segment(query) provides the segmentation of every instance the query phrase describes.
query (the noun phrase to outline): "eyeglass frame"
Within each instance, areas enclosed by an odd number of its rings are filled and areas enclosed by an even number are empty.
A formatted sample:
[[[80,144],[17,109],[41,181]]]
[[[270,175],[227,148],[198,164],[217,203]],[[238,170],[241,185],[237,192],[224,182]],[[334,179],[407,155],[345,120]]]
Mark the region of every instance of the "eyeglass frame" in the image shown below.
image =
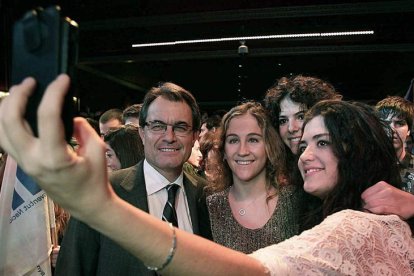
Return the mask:
[[[153,121],[149,121],[145,122],[143,126],[145,127],[146,126],[150,132],[159,135],[164,135],[167,131],[168,126],[171,126],[173,131],[176,136],[184,137],[188,135],[192,132],[194,131],[192,126],[184,122],[175,123],[173,124],[169,124],[159,120],[155,120]],[[154,124],[158,124],[158,125],[163,128],[159,130],[155,130],[150,126]],[[177,127],[186,127],[186,130],[183,130],[183,132],[176,132]]]

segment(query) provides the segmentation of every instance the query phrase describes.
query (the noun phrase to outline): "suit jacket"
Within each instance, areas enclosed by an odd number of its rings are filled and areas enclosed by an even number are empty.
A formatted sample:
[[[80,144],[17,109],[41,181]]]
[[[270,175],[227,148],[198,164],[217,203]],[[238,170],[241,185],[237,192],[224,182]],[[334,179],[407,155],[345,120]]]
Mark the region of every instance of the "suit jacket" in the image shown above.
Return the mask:
[[[144,264],[138,259],[119,246],[114,242],[82,222],[71,218],[65,233],[58,257],[55,275],[123,275],[157,275],[152,271],[148,270]],[[117,195],[129,203],[148,213],[148,206],[146,189],[143,170],[143,160],[135,166],[117,171],[110,176],[110,180]],[[183,183],[187,198],[194,234],[200,234],[199,224],[203,227],[208,227],[209,223],[208,212],[206,209],[205,200],[201,191],[204,184],[203,180],[189,176],[185,174]],[[203,233],[209,233],[209,229],[201,231]],[[203,217],[198,216],[199,212]],[[206,238],[211,238],[208,234]],[[146,237],[139,237],[143,239]]]

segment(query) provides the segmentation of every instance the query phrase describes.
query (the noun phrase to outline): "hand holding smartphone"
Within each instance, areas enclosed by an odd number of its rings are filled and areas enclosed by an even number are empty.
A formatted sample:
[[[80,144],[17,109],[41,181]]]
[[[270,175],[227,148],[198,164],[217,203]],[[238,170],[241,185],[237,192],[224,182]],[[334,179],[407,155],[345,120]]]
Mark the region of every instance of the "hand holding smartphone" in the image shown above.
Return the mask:
[[[72,84],[75,77],[75,66],[77,62],[78,48],[78,41],[77,24],[69,19],[62,17],[59,6],[53,6],[46,9],[38,9],[27,12],[23,18],[14,23],[13,32],[12,57],[12,68],[11,72],[12,84],[18,84],[25,78],[29,76],[35,78],[37,85],[35,90],[29,99],[26,111],[25,117],[32,129],[35,136],[38,136],[37,121],[37,110],[45,90],[49,83],[53,81],[59,74],[64,73],[68,74],[72,78]],[[75,108],[73,97],[74,96],[73,87],[71,87],[65,98],[63,110],[61,115],[64,123],[66,140],[70,141],[73,131],[73,119]]]

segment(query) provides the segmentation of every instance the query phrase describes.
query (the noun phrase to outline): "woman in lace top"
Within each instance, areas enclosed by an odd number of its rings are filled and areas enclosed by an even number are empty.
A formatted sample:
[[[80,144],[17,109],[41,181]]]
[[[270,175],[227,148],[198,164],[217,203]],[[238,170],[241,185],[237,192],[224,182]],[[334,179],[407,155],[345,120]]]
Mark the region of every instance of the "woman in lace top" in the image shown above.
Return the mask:
[[[361,104],[333,101],[325,101],[315,105],[305,116],[303,135],[298,148],[300,155],[298,166],[304,181],[304,191],[322,199],[322,204],[317,210],[324,218],[328,216],[322,223],[298,236],[274,246],[259,250],[252,255],[264,263],[272,272],[283,271],[299,275],[307,273],[311,275],[328,274],[355,275],[409,275],[414,273],[414,243],[409,226],[396,216],[381,216],[362,211],[361,192],[381,180],[398,185],[400,181],[397,163],[391,140],[386,133],[387,126],[382,124],[371,107]]]
[[[159,267],[163,275],[362,275],[414,275],[414,243],[409,226],[396,215],[381,216],[363,212],[359,198],[364,188],[381,179],[393,184],[400,180],[393,147],[381,124],[368,108],[341,102],[322,102],[314,107],[305,127],[300,147],[302,152],[300,164],[306,190],[323,198],[323,212],[330,215],[317,226],[281,243],[261,249],[250,255],[243,254],[178,229],[172,229],[166,223],[124,202],[113,192],[106,173],[104,152],[106,146],[84,118],[75,118],[74,136],[79,140],[79,149],[75,152],[68,149],[60,116],[62,102],[69,85],[69,77],[60,75],[48,88],[38,111],[39,137],[34,137],[24,120],[25,106],[29,96],[35,87],[34,79],[26,79],[19,85],[12,88],[13,92],[0,106],[0,138],[0,144],[37,183],[59,204],[77,218],[114,240],[153,269]],[[43,158],[38,158],[38,152],[43,152]],[[339,199],[339,204],[332,201]]]
[[[283,176],[286,172],[285,155],[283,143],[272,126],[264,108],[257,102],[246,102],[231,109],[223,118],[219,133],[218,153],[212,161],[220,173],[215,174],[210,177],[213,183],[209,187],[214,193],[207,197],[207,204],[210,217],[213,240],[221,245],[246,253],[250,253],[260,248],[283,241],[299,232],[299,225],[298,210],[299,200],[296,187],[287,184]]]

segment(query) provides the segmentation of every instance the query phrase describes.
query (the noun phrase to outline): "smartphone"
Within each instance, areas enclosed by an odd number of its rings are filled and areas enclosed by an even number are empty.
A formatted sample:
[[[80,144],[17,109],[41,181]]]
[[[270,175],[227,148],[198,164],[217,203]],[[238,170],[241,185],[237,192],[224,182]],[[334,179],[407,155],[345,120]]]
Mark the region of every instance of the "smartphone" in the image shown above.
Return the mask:
[[[34,77],[37,83],[34,93],[30,96],[26,110],[25,117],[32,129],[35,136],[38,136],[37,119],[37,110],[45,90],[49,83],[53,81],[59,74],[64,73],[68,74],[71,78],[71,83],[74,83],[76,66],[78,55],[78,28],[76,23],[68,18],[62,16],[61,11],[59,6],[52,6],[45,9],[40,8],[29,11],[19,20],[14,23],[13,29],[11,81],[13,85],[19,83],[25,78],[29,76]],[[65,127],[65,136],[67,141],[70,141],[73,133],[73,117],[75,113],[74,90],[72,84],[69,92],[66,96],[63,109],[61,116]]]

